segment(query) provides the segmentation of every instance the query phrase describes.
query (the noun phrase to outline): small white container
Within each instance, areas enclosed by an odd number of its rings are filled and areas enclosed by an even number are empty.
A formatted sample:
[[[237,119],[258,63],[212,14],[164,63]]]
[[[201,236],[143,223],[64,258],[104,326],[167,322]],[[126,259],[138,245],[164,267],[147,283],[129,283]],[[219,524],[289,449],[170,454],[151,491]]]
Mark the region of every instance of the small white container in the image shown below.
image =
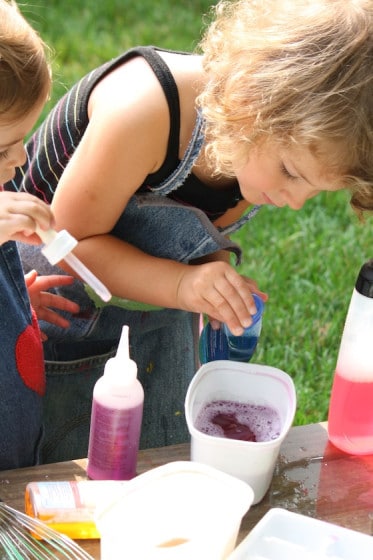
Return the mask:
[[[97,512],[96,523],[101,535],[101,560],[225,560],[234,549],[242,517],[250,508],[253,498],[253,490],[245,483],[208,466],[188,461],[176,461],[149,471],[127,482],[120,498]]]
[[[373,560],[373,540],[371,536],[330,523],[278,508],[270,509],[228,558],[228,560],[353,560]]]
[[[262,500],[270,485],[281,444],[292,425],[296,408],[296,396],[294,384],[291,377],[286,373],[274,367],[223,360],[208,362],[200,368],[189,385],[185,401],[185,411],[188,428],[191,435],[191,459],[217,468],[248,483],[254,491],[254,505]],[[252,442],[213,436],[202,432],[195,427],[195,421],[205,404],[215,400],[226,400],[270,407],[279,413],[281,429],[277,438],[268,441]]]

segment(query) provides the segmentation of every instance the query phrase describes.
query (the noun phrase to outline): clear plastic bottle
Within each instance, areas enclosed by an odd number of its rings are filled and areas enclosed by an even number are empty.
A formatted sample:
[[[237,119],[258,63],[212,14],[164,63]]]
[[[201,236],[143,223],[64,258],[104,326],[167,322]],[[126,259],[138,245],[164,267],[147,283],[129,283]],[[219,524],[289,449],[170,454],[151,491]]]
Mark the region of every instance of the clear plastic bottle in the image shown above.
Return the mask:
[[[345,323],[340,346],[331,394],[328,418],[328,432],[330,441],[336,446],[349,454],[364,455],[373,453],[373,259],[362,265],[353,291]]]
[[[137,378],[137,367],[135,362],[129,358],[128,326],[123,326],[121,337],[116,356],[108,360],[105,366],[104,374],[96,383],[94,387],[88,453],[88,462],[87,473],[90,478],[96,480],[127,480],[135,477],[141,429],[144,394],[143,388]]]
[[[244,330],[243,334],[239,336],[233,335],[226,325],[222,324],[220,328],[216,330],[212,329],[209,321],[205,326],[202,331],[200,338],[199,348],[200,360],[202,364],[216,360],[230,360],[244,362],[250,361],[256,348],[261,331],[262,323],[262,316],[264,309],[264,302],[257,294],[253,294],[257,312],[252,317],[252,324]]]

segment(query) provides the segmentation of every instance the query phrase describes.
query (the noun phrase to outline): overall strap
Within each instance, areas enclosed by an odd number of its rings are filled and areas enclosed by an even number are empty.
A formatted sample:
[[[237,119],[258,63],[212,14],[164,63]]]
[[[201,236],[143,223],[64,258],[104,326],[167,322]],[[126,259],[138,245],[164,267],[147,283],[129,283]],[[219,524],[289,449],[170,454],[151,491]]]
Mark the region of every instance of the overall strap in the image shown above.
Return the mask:
[[[183,158],[173,172],[161,183],[156,187],[149,188],[150,190],[158,194],[165,196],[174,190],[175,190],[185,181],[186,177],[190,174],[194,164],[199,154],[204,141],[203,124],[204,123],[203,118],[200,112],[197,113],[196,123],[189,143]]]
[[[177,86],[173,76],[167,65],[157,51],[162,50],[155,47],[137,47],[134,52],[141,55],[150,66],[162,87],[164,93],[168,104],[170,119],[170,129],[167,150],[168,157],[173,161],[178,161],[178,152],[180,128],[180,107],[179,96]]]
[[[224,235],[229,235],[235,232],[241,228],[242,227],[255,216],[260,209],[261,207],[260,205],[256,205],[252,207],[248,213],[242,216],[236,221],[228,226],[224,228],[219,228],[219,231]]]

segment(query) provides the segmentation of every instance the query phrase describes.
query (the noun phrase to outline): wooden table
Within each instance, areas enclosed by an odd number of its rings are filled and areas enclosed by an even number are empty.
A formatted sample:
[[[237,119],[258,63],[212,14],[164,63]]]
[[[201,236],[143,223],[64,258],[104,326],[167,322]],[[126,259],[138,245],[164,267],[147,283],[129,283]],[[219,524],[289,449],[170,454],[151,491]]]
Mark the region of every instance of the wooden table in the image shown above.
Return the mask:
[[[271,487],[262,502],[252,507],[243,519],[237,543],[241,541],[270,507],[279,507],[328,521],[369,534],[373,534],[373,455],[364,457],[350,456],[341,452],[328,442],[326,422],[292,428],[282,445]],[[86,459],[0,472],[0,496],[7,504],[24,511],[24,493],[26,484],[31,481],[48,480],[82,480],[87,478],[85,470]],[[171,461],[189,459],[189,444],[184,444],[161,448],[144,450],[139,453],[138,474]],[[96,559],[100,559],[100,550],[99,541],[80,541],[81,545]]]

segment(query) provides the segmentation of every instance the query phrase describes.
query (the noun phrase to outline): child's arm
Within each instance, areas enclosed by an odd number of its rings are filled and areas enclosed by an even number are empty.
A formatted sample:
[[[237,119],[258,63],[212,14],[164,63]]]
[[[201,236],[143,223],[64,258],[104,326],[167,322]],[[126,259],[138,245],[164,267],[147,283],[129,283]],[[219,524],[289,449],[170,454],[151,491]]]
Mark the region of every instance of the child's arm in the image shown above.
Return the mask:
[[[109,234],[104,234],[82,239],[74,253],[85,262],[86,266],[103,281],[113,295],[155,305],[206,314],[221,322],[225,322],[232,331],[242,335],[242,327],[251,325],[251,315],[255,313],[256,309],[252,296],[252,285],[229,264],[221,261],[211,262],[199,265],[190,265],[155,257],[144,253],[137,248]]]
[[[126,79],[110,89],[96,90],[90,100],[90,122],[79,145],[70,160],[61,178],[52,203],[58,229],[67,229],[80,243],[74,252],[94,274],[98,276],[113,295],[149,304],[207,314],[220,321],[226,322],[233,332],[251,324],[251,315],[255,310],[251,287],[246,281],[228,262],[213,262],[197,265],[190,265],[149,255],[110,234],[130,199],[149,174],[159,169],[166,155],[169,132],[169,110],[163,93],[155,77],[149,70],[144,72],[145,64],[137,59],[120,71]],[[143,84],[145,79],[147,85],[140,96],[138,89],[131,88],[130,84]],[[194,122],[190,122],[185,128],[192,130]],[[186,144],[190,136],[186,131],[184,140]],[[118,75],[114,71],[108,83]],[[194,116],[194,100],[190,117]]]

